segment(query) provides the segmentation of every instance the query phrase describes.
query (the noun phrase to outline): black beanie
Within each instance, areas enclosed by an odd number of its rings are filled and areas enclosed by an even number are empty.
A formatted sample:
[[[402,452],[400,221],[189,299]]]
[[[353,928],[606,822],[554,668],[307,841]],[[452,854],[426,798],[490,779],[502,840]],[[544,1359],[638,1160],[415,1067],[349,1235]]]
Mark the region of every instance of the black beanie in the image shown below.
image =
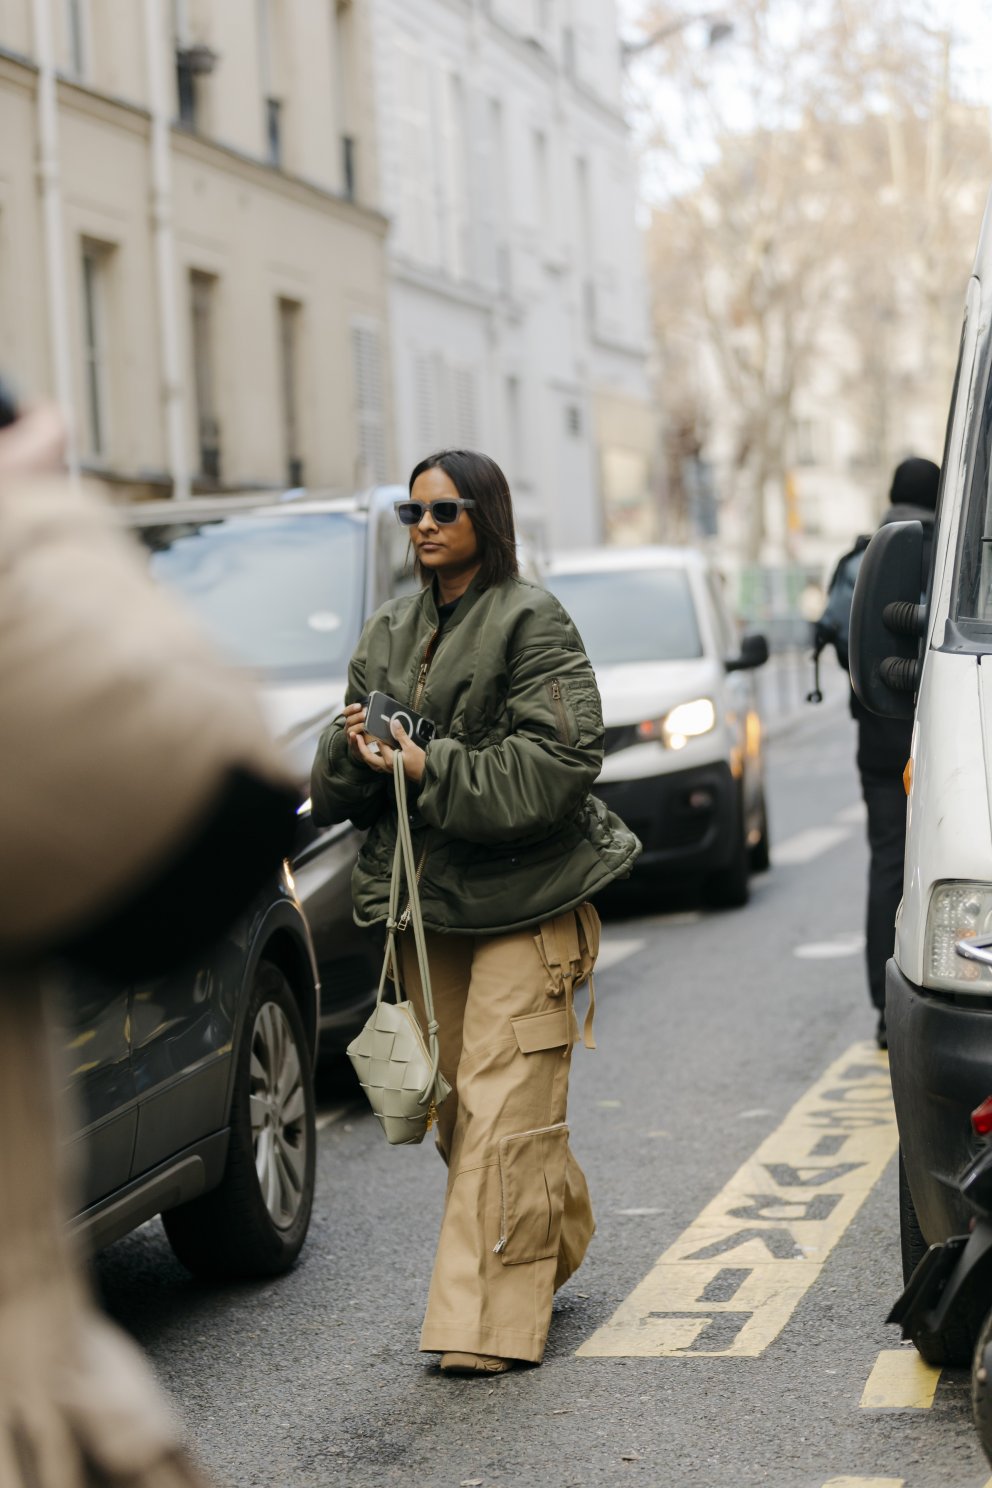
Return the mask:
[[[940,468],[932,461],[924,458],[910,457],[900,463],[895,470],[889,495],[891,505],[910,505],[935,511],[937,502]]]

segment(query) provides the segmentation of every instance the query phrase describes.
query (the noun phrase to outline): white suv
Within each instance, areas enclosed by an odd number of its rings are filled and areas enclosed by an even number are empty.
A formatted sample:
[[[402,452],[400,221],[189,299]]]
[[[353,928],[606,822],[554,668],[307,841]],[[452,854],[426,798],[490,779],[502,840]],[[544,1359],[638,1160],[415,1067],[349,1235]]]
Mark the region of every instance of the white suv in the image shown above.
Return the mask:
[[[637,834],[645,847],[637,869],[700,871],[704,894],[710,904],[729,907],[747,902],[749,873],[769,866],[769,841],[763,782],[762,732],[749,671],[767,660],[767,643],[761,635],[739,637],[723,597],[721,576],[700,553],[689,549],[646,547],[560,554],[549,563],[544,580],[575,621],[595,669],[603,703],[606,757],[595,791]]]

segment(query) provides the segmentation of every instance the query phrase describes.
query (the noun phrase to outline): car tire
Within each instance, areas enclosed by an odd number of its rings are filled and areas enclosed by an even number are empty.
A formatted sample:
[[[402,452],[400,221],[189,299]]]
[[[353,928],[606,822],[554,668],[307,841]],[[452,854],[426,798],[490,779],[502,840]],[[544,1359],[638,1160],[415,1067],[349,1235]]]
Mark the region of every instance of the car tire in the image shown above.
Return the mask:
[[[900,1146],[898,1164],[898,1188],[900,1241],[903,1281],[906,1286],[929,1247],[922,1233],[908,1181],[903,1154]]]
[[[975,1349],[975,1328],[959,1315],[953,1323],[938,1333],[927,1333],[911,1340],[926,1363],[935,1367],[968,1365]],[[904,1285],[908,1283],[929,1247],[921,1229],[909,1185],[902,1151],[900,1146],[898,1166],[900,1241]]]
[[[733,854],[728,864],[723,868],[709,872],[703,882],[703,897],[706,904],[715,908],[738,908],[747,904],[749,897],[749,854],[744,823],[743,802],[739,797],[736,818],[736,835]]]
[[[771,867],[769,831],[766,802],[763,788],[760,797],[760,835],[758,841],[753,844],[749,850],[749,864],[751,872],[756,874],[767,871]]]
[[[263,959],[256,972],[237,1051],[230,1121],[230,1144],[223,1179],[213,1191],[162,1214],[166,1233],[176,1257],[195,1275],[216,1279],[269,1277],[286,1271],[296,1260],[308,1230],[314,1192],[316,1144],[312,1059],[300,1012],[287,979],[277,967]]]
[[[973,1418],[983,1450],[988,1460],[992,1463],[992,1311],[984,1321],[976,1344],[972,1367],[971,1393]]]

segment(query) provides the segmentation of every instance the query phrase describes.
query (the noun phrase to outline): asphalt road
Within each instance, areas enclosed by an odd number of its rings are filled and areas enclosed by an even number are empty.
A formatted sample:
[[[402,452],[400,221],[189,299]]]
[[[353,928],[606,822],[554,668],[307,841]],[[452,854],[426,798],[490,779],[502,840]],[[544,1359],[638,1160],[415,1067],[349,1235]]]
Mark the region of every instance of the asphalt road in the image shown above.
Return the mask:
[[[309,1240],[297,1270],[277,1283],[220,1290],[195,1284],[172,1259],[157,1222],[104,1253],[96,1270],[109,1309],[145,1346],[184,1415],[198,1455],[220,1481],[242,1488],[432,1488],[614,1485],[759,1488],[882,1488],[981,1488],[990,1478],[970,1422],[966,1374],[945,1371],[936,1383],[901,1377],[916,1359],[883,1320],[900,1287],[894,1149],[884,1064],[874,1052],[860,941],[866,857],[849,719],[834,705],[818,710],[770,746],[769,779],[773,861],[743,912],[699,913],[689,885],[626,889],[607,917],[598,983],[597,1052],[575,1051],[570,1112],[573,1145],[588,1175],[600,1226],[584,1266],[558,1297],[545,1364],[492,1380],[446,1380],[416,1347],[443,1190],[443,1167],[430,1148],[390,1150],[340,1068],[322,1077],[319,1193]],[[830,1114],[851,1109],[882,1113],[862,1119]],[[876,1405],[860,1403],[870,1379]]]

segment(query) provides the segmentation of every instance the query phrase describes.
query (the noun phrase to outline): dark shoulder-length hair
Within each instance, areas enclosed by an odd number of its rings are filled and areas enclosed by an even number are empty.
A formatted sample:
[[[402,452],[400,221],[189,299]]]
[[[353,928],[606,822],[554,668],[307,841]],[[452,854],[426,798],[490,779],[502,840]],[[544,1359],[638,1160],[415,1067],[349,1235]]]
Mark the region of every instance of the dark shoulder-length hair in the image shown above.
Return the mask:
[[[472,450],[449,449],[435,452],[418,463],[408,480],[410,493],[419,476],[432,468],[440,468],[447,474],[462,498],[475,502],[469,514],[477,535],[481,562],[478,583],[479,589],[486,589],[519,575],[515,530],[510,489],[505,476],[496,462],[486,455]],[[416,571],[422,583],[426,584],[430,577],[417,562]]]

